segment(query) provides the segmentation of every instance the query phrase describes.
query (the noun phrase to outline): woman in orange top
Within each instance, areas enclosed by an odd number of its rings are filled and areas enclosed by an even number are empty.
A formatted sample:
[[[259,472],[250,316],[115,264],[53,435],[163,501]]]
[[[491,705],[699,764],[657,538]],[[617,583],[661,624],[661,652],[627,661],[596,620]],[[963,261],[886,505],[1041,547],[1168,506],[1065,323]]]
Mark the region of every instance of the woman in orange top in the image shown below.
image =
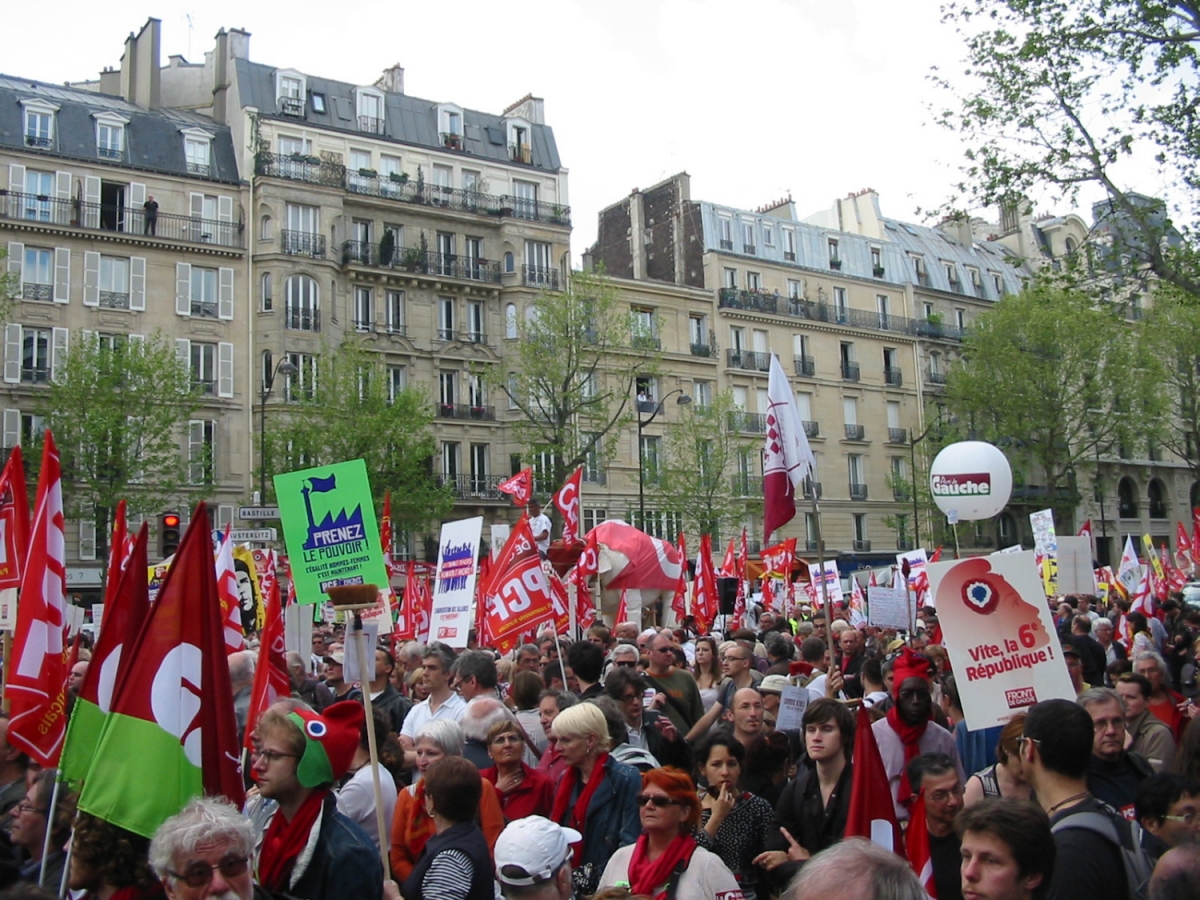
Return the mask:
[[[393,879],[401,883],[413,870],[427,841],[436,834],[432,816],[426,810],[423,780],[419,776],[416,782],[399,793],[394,813],[391,845],[389,854]],[[447,756],[462,756],[465,738],[459,725],[451,720],[439,719],[428,722],[417,734],[415,744],[417,771],[421,777],[432,763]],[[480,825],[491,852],[504,826],[504,818],[495,788],[485,780],[479,806]]]

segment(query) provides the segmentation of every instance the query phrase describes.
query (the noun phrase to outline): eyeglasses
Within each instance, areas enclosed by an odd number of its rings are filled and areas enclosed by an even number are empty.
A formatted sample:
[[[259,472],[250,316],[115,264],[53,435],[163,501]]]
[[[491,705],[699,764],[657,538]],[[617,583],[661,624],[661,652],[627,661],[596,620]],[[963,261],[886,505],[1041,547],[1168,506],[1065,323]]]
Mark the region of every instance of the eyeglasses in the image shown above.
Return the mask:
[[[1016,743],[1019,753],[1025,742],[1031,743],[1036,745],[1040,745],[1040,740],[1023,735],[1017,738]]]
[[[723,662],[749,661],[747,657],[735,656],[727,655],[721,658]]]
[[[636,799],[638,806],[643,807],[648,804],[652,804],[657,808],[663,808],[677,803],[677,801],[669,797],[658,795],[651,795],[639,794]]]
[[[1200,813],[1192,812],[1181,815],[1165,815],[1161,817],[1164,821],[1178,822],[1187,825],[1191,825],[1196,820]]]
[[[622,702],[626,702],[626,703],[641,699],[641,695],[637,693],[630,693],[622,696],[621,698]]]
[[[214,870],[220,870],[223,878],[230,879],[240,877],[248,871],[249,861],[247,857],[226,858],[216,865],[199,864],[189,867],[187,873],[180,873],[168,870],[168,874],[193,888],[201,888],[206,886],[212,881],[212,874]]]
[[[939,804],[944,803],[952,797],[963,796],[965,788],[960,784],[949,790],[941,790],[933,792],[929,796],[931,802]]]
[[[628,660],[618,661],[614,664],[620,667],[624,667],[635,668],[637,664],[636,661]]]
[[[257,759],[263,759],[270,764],[281,758],[292,758],[299,759],[301,755],[278,751],[263,749],[252,749],[251,756]]]
[[[27,813],[31,812],[46,815],[47,809],[36,807],[25,803],[21,803],[14,807],[14,810],[19,813]]]

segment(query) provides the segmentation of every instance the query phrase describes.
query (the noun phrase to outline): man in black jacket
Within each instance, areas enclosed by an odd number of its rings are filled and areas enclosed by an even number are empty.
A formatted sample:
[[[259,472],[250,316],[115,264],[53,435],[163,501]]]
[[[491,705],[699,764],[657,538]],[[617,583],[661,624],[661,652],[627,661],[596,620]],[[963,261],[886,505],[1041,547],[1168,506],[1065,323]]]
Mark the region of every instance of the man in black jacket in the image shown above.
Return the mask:
[[[667,716],[643,707],[643,696],[649,685],[633,670],[615,666],[608,674],[603,687],[604,693],[618,704],[629,731],[628,743],[641,747],[655,757],[661,766],[674,766],[688,772],[692,769],[693,757],[690,747]]]
[[[303,657],[297,651],[288,651],[286,656],[290,683],[294,694],[319,713],[335,701],[333,693],[325,684],[309,676],[308,670]]]
[[[1079,696],[1076,702],[1088,712],[1093,723],[1094,733],[1092,751],[1088,763],[1087,783],[1090,791],[1098,799],[1122,813],[1128,819],[1133,820],[1138,788],[1142,781],[1153,773],[1152,767],[1139,753],[1125,750],[1126,728],[1126,713],[1124,701],[1114,690],[1107,688],[1092,688]]]
[[[1104,676],[1107,663],[1105,651],[1098,641],[1092,637],[1093,621],[1085,614],[1078,614],[1073,618],[1070,644],[1078,651],[1082,664],[1084,682],[1094,687],[1104,686],[1105,682]]]

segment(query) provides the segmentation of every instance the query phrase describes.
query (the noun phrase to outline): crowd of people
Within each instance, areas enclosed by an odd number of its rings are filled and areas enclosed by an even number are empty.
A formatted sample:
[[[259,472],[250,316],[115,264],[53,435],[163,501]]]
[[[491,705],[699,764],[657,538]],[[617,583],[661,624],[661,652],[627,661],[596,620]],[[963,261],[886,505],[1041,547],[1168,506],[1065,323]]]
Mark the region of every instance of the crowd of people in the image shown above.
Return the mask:
[[[593,626],[583,639],[569,643],[547,631],[503,657],[475,646],[459,653],[440,643],[377,646],[371,681],[347,682],[342,629],[326,625],[314,632],[311,654],[287,654],[293,696],[277,701],[255,722],[238,721],[252,736],[246,809],[212,798],[197,799],[162,826],[151,841],[76,811],[66,790],[52,806],[53,770],[39,771],[0,737],[0,887],[26,892],[65,884],[98,900],[297,898],[301,900],[493,900],[498,896],[526,900],[896,898],[955,900],[1120,900],[1200,898],[1200,718],[1197,711],[1200,616],[1173,599],[1156,618],[1128,615],[1133,639],[1117,640],[1113,622],[1093,597],[1067,597],[1056,607],[1055,620],[1077,697],[1042,701],[1001,728],[970,731],[934,610],[921,609],[921,626],[910,636],[850,622],[848,609],[793,606],[778,614],[753,608],[746,627],[721,636],[619,624]],[[867,709],[895,815],[911,839],[918,831],[927,839],[929,869],[922,878],[903,857],[846,830],[852,811],[858,707]],[[244,710],[255,654],[230,656],[235,707]],[[371,699],[380,791],[376,791],[363,701]]]

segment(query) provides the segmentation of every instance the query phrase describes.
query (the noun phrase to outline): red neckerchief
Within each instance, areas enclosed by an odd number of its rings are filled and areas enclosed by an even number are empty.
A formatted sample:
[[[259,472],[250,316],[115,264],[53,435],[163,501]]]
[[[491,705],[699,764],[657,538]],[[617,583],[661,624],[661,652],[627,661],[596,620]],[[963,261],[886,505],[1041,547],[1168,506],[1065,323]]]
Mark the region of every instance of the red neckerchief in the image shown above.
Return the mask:
[[[908,764],[920,754],[919,743],[925,732],[929,723],[929,719],[917,725],[909,725],[900,718],[898,706],[894,705],[887,710],[887,722],[902,742],[904,750],[904,765],[901,771],[897,799],[900,804],[907,808],[913,799],[913,793],[907,772]]]
[[[274,814],[263,838],[259,856],[259,883],[269,891],[282,892],[286,890],[295,861],[308,842],[312,828],[321,812],[328,790],[319,790],[314,792],[301,806],[292,820],[288,823],[280,810]]]
[[[568,821],[564,821],[564,817],[568,812],[570,797],[579,776],[579,769],[575,766],[569,766],[560,784],[555,796],[552,812],[553,821],[576,830],[586,837],[585,827],[587,810],[591,799],[604,777],[608,753],[601,753],[597,757],[588,781],[571,810]],[[577,867],[582,863],[583,840],[574,845],[573,865]]]
[[[639,895],[646,895],[658,900],[666,897],[666,890],[659,891],[658,887],[666,885],[675,868],[681,863],[687,865],[697,845],[695,839],[689,834],[681,834],[674,838],[665,851],[654,862],[648,859],[649,840],[647,835],[643,833],[637,840],[628,865],[628,880],[630,892]]]

